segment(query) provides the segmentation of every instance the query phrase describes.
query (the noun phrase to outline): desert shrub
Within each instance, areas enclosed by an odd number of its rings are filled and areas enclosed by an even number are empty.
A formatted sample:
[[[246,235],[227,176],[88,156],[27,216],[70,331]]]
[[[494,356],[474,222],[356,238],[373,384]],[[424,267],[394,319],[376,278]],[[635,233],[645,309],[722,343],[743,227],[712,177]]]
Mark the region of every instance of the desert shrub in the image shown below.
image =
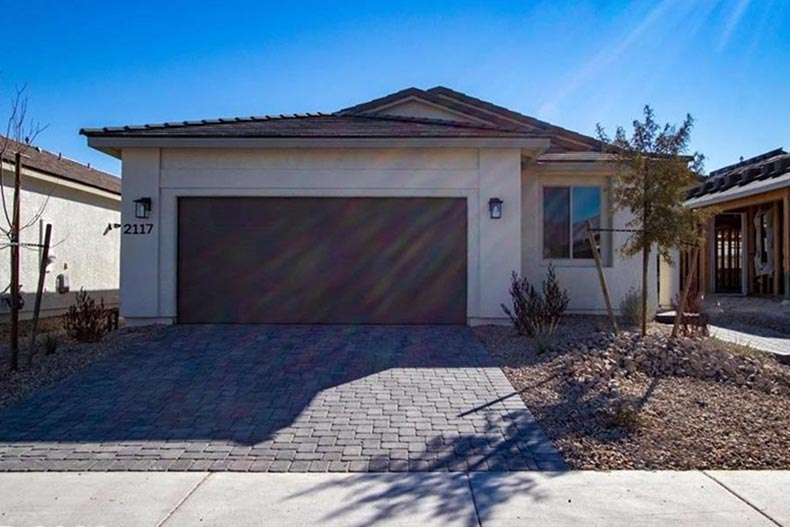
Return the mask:
[[[511,285],[509,291],[512,303],[512,311],[502,303],[502,308],[511,320],[516,330],[519,335],[532,335],[533,331],[531,321],[535,314],[538,295],[533,286],[524,278],[520,278],[514,270],[511,277]]]
[[[622,298],[619,305],[621,317],[626,324],[633,327],[641,327],[642,319],[642,299],[641,290],[631,287],[628,291]],[[655,317],[655,308],[648,303],[647,310],[648,321]]]
[[[102,298],[98,303],[92,298],[82,289],[75,295],[75,304],[69,307],[69,311],[64,318],[64,327],[69,337],[80,342],[96,342],[100,340],[106,332],[107,326],[107,313]]]
[[[611,417],[611,421],[613,425],[630,431],[634,431],[643,427],[644,423],[643,419],[639,412],[639,410],[634,404],[624,403],[616,407]]]
[[[524,278],[513,272],[511,280],[510,292],[512,303],[512,310],[503,304],[501,306],[512,322],[519,335],[533,336],[543,336],[552,335],[556,330],[569,302],[568,292],[560,287],[553,266],[549,265],[547,272],[547,276],[542,285],[541,293]]]
[[[42,345],[45,355],[50,355],[54,354],[57,350],[59,344],[59,340],[56,334],[51,332],[44,335],[42,341]]]

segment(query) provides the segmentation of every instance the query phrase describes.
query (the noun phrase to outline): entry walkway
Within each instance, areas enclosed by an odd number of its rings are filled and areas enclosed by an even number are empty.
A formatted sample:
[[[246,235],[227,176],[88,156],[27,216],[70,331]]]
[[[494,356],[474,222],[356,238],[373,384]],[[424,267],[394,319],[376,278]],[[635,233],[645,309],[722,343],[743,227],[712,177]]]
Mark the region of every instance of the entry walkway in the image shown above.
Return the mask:
[[[790,356],[790,337],[770,336],[765,336],[757,335],[743,331],[711,325],[709,328],[710,335],[724,341],[745,346],[762,351],[781,355]]]
[[[790,356],[790,337],[787,333],[783,333],[772,329],[751,326],[728,321],[727,326],[711,324],[708,325],[710,335],[723,341],[749,347],[753,349],[779,355]],[[656,321],[669,325],[674,324],[675,311],[668,311],[656,315]],[[790,325],[787,330],[790,331]]]
[[[790,526],[790,503],[785,496],[790,482],[790,471],[727,472],[625,472],[533,472],[312,474],[154,473],[12,473],[0,475],[0,525],[58,525],[167,526],[345,526],[430,526],[497,527],[524,525],[584,526]]]

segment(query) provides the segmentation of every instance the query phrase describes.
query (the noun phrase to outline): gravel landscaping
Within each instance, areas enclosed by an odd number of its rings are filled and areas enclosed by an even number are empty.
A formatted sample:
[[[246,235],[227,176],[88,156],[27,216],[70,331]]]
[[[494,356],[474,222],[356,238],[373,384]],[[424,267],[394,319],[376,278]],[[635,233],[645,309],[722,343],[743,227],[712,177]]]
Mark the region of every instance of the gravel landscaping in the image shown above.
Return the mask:
[[[474,330],[572,469],[790,469],[790,366],[778,363],[772,356],[708,338],[670,339],[665,326],[654,325],[645,340],[632,332],[623,332],[616,337],[608,332],[606,319],[598,317],[566,317],[553,340],[549,342],[518,336],[511,327],[481,326]],[[74,343],[59,332],[57,352],[47,355],[41,346],[31,365],[14,374],[7,370],[7,356],[0,351],[0,409],[127,347],[134,341],[160,331],[158,326],[142,328],[125,328],[109,334],[97,344]]]
[[[47,334],[41,334],[37,339],[37,350],[32,359],[30,367],[24,364],[25,357],[20,358],[20,369],[16,372],[11,372],[8,367],[8,359],[7,344],[0,348],[0,399],[0,409],[62,379],[83,368],[124,349],[143,332],[155,331],[157,326],[138,328],[125,328],[112,332],[96,343],[80,343],[68,339],[63,331],[57,329],[57,324],[48,322],[43,325],[52,337],[57,339],[58,344],[55,353],[45,354],[43,345]],[[26,333],[22,331],[24,338],[20,338],[20,345],[24,351],[28,341]]]
[[[518,336],[511,327],[483,326],[475,330],[538,421],[573,469],[790,469],[790,366],[778,363],[773,356],[707,338],[669,339],[667,326],[654,325],[645,339],[629,331],[615,337],[606,330],[606,320],[598,317],[567,317],[549,346],[541,342],[541,348],[550,350],[540,354],[535,339]]]

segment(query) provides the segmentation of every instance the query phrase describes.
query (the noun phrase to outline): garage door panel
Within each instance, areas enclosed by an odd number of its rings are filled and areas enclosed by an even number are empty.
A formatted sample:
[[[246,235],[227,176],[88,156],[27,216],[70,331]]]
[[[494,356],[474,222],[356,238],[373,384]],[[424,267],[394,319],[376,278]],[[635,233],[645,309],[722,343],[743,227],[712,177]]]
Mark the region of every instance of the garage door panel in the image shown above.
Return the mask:
[[[447,198],[212,198],[183,198],[179,199],[178,312],[180,322],[257,323],[462,323],[466,321],[467,247],[467,216],[465,199]]]

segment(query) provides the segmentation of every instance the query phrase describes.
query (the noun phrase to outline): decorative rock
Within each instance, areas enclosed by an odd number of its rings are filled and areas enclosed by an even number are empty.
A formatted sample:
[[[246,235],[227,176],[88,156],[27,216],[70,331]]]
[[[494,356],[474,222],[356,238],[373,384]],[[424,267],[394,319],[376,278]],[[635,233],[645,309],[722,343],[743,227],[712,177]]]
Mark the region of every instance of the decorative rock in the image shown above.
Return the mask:
[[[783,469],[790,466],[787,425],[790,420],[790,368],[768,355],[735,348],[705,337],[671,339],[664,328],[651,327],[646,339],[631,331],[616,335],[594,332],[584,317],[568,317],[557,336],[566,352],[550,363],[532,352],[527,357],[513,354],[520,341],[507,335],[513,331],[489,326],[474,329],[488,350],[502,364],[506,374],[522,398],[573,469],[664,469],[668,470],[717,469]],[[636,402],[638,421],[630,421],[629,414],[617,415],[617,409]],[[744,383],[741,387],[735,383],[737,375]]]
[[[769,359],[743,355],[736,355],[698,337],[669,339],[661,333],[650,333],[644,339],[636,333],[624,332],[618,335],[582,337],[568,347],[578,351],[572,352],[563,359],[563,365],[569,378],[583,376],[585,385],[590,384],[590,376],[598,381],[606,381],[616,376],[627,378],[642,373],[654,377],[689,377],[714,380],[741,386],[747,385],[759,389],[765,386],[778,387],[786,393],[790,393],[790,378],[777,368],[777,364]]]

